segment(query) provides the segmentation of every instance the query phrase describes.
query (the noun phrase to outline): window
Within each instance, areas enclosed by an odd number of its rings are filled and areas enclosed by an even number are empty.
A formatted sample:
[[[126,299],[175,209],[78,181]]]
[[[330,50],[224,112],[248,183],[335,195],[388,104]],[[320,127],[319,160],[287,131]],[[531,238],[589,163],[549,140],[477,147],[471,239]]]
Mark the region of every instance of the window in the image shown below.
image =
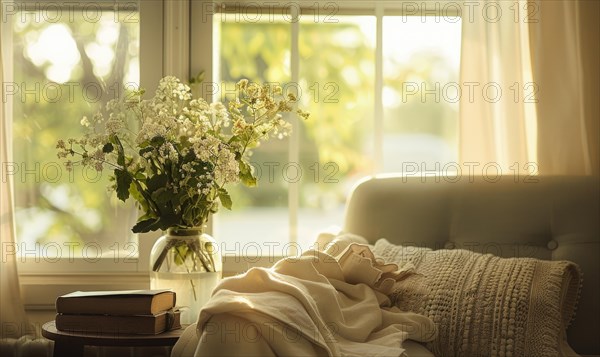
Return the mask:
[[[6,37],[3,41],[8,71],[12,77],[5,84],[5,97],[3,101],[9,108],[13,134],[13,162],[3,165],[3,175],[12,175],[14,181],[17,242],[20,261],[34,263],[23,267],[22,271],[47,269],[58,271],[71,271],[74,264],[96,263],[82,270],[100,271],[109,270],[137,270],[138,246],[137,237],[129,230],[138,217],[134,206],[123,204],[107,191],[108,175],[97,175],[94,170],[83,170],[75,164],[70,172],[57,157],[55,148],[57,140],[80,136],[82,116],[92,116],[111,99],[121,96],[128,90],[139,88],[140,82],[150,82],[147,73],[160,72],[162,68],[146,64],[141,71],[140,48],[141,33],[145,31],[141,26],[141,10],[136,1],[48,2],[2,2]],[[159,2],[147,3],[144,8],[149,17],[155,15]],[[150,54],[162,53],[159,41],[154,49],[146,50]]]
[[[448,7],[430,9],[424,12],[415,11],[401,2],[383,2],[358,8],[351,2],[280,3],[268,2],[262,7],[254,3],[204,3],[194,7],[194,18],[212,18],[212,32],[192,32],[192,46],[213,42],[212,86],[207,86],[215,97],[226,100],[236,81],[243,77],[255,81],[280,83],[284,89],[297,93],[312,115],[309,120],[299,122],[295,118],[293,136],[287,140],[271,142],[257,150],[252,158],[254,169],[259,177],[258,188],[235,187],[230,190],[235,203],[232,211],[221,210],[215,220],[214,236],[223,241],[227,251],[236,251],[242,255],[284,255],[308,248],[319,232],[333,224],[342,225],[345,199],[357,180],[369,174],[413,170],[436,170],[436,166],[457,160],[458,99],[453,91],[457,86],[460,57],[461,18]]]
[[[459,97],[458,76],[460,57],[461,22],[459,17],[445,17],[443,22],[436,16],[384,16],[383,21],[383,84],[382,97],[384,111],[383,130],[383,172],[426,171],[440,171],[445,164],[458,161],[458,101]]]
[[[242,255],[287,255],[307,248],[321,230],[332,224],[342,225],[344,202],[356,180],[370,174],[395,171],[422,164],[429,170],[457,158],[457,102],[452,100],[452,83],[456,83],[459,63],[461,19],[447,7],[422,13],[397,2],[376,2],[364,5],[353,2],[267,3],[262,8],[254,2],[219,3],[206,1],[191,1],[191,54],[191,68],[206,70],[212,85],[199,88],[224,99],[241,76],[256,81],[279,82],[286,91],[295,92],[313,115],[307,122],[294,117],[294,134],[286,140],[267,142],[251,159],[260,179],[258,188],[231,187],[235,210],[222,210],[215,219],[214,236],[225,243],[225,254],[233,252]],[[85,258],[89,261],[106,260],[107,264],[95,264],[90,270],[146,270],[140,263],[136,237],[129,233],[136,211],[119,203],[105,191],[106,177],[95,177],[92,172],[66,172],[55,158],[55,138],[75,136],[82,115],[93,115],[99,106],[129,86],[141,85],[150,91],[162,73],[162,40],[161,26],[163,6],[170,6],[160,1],[100,1],[92,2],[33,3],[28,1],[4,3],[12,60],[12,73],[7,104],[12,105],[14,163],[3,168],[15,178],[18,236],[27,246],[20,252],[27,258]],[[147,248],[139,256],[144,258],[153,239],[139,239]],[[155,20],[142,21],[145,8],[147,17],[154,16]],[[53,264],[53,268],[65,270],[64,266]]]

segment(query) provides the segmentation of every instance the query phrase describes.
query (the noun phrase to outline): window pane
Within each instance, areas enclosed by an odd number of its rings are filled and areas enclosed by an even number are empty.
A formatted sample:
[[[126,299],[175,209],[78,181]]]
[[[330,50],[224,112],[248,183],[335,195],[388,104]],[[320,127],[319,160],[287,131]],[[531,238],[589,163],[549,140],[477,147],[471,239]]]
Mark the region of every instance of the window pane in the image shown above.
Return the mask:
[[[232,211],[221,209],[215,217],[215,237],[224,242],[227,251],[235,250],[245,255],[269,255],[269,248],[280,255],[289,234],[288,207],[288,185],[282,174],[282,167],[288,160],[288,139],[282,140],[273,139],[263,143],[253,153],[250,160],[258,179],[258,186],[250,188],[240,184],[228,187],[233,201]],[[290,23],[282,18],[261,17],[261,21],[255,21],[253,16],[232,16],[216,16],[220,21],[214,23],[216,36],[214,40],[216,51],[219,55],[219,70],[216,76],[219,80],[221,93],[220,100],[227,100],[227,93],[234,91],[236,82],[243,78],[260,83],[267,82],[278,83],[289,90],[290,72]]]
[[[84,170],[76,165],[70,173],[57,157],[56,140],[82,136],[83,132],[80,121],[84,115],[90,117],[109,100],[123,94],[125,88],[137,88],[139,80],[139,18],[133,2],[129,2],[127,6],[117,12],[102,10],[97,6],[81,8],[71,7],[61,9],[55,4],[46,8],[40,4],[32,10],[24,6],[12,17],[14,78],[13,96],[14,172],[17,237],[27,250],[32,250],[36,245],[43,256],[78,257],[96,258],[102,255],[112,257],[121,249],[130,254],[135,251],[135,239],[130,230],[136,219],[136,210],[131,206],[126,206],[117,201],[115,195],[107,191],[108,171],[98,176],[93,169]]]
[[[375,39],[376,22],[373,16],[336,16],[333,23],[323,18],[319,22],[304,16],[301,21],[299,35],[300,77],[303,90],[303,103],[311,113],[311,119],[300,122],[300,151],[299,155],[302,171],[300,183],[300,205],[298,213],[298,242],[303,249],[308,248],[314,241],[318,233],[332,225],[342,225],[345,200],[353,184],[359,179],[373,172],[372,148],[374,103]]]
[[[383,23],[383,62],[384,84],[383,92],[384,116],[384,140],[383,145],[384,161],[383,172],[440,170],[447,163],[457,161],[458,143],[458,98],[457,91],[460,55],[461,23],[460,18],[445,17],[441,22],[438,16],[386,16]]]
[[[278,243],[280,248],[296,236],[302,250],[308,248],[319,232],[331,225],[342,225],[345,201],[352,187],[360,178],[375,173],[375,148],[384,148],[383,172],[401,172],[403,162],[446,163],[457,159],[457,101],[447,100],[453,85],[457,83],[460,54],[460,18],[450,18],[444,24],[419,17],[384,17],[383,43],[384,99],[383,142],[374,142],[375,105],[376,19],[372,16],[336,16],[333,22],[314,16],[301,17],[298,28],[299,83],[301,104],[311,112],[311,119],[298,123],[294,129],[300,143],[298,152],[286,141],[269,143],[256,152],[253,162],[261,177],[258,188],[233,187],[234,208],[231,212],[222,210],[217,220],[216,235],[225,241],[254,243],[262,247],[262,251],[238,249],[242,254],[281,252],[265,249],[265,242]],[[290,78],[292,24],[289,17],[283,20],[244,21],[245,16],[230,15],[231,23],[217,15],[215,44],[219,58],[219,76],[231,87],[241,76],[262,81],[287,82]],[[413,93],[412,82],[419,89],[441,88],[438,97],[428,93],[421,101],[421,92]],[[299,192],[297,207],[294,194],[296,186]],[[289,220],[297,216],[297,225]],[[289,191],[293,200],[288,202]]]

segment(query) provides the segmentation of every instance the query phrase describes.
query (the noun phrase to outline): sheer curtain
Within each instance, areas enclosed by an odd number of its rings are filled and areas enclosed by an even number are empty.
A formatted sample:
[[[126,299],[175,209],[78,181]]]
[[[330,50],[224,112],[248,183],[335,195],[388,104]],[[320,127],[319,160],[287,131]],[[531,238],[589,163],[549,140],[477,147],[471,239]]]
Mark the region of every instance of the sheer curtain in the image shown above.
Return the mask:
[[[565,0],[543,1],[537,0],[530,3],[539,10],[540,21],[529,24],[534,79],[540,86],[537,108],[538,118],[538,157],[540,173],[553,174],[581,174],[598,176],[600,170],[599,165],[600,108],[598,102],[600,95],[599,49],[600,33],[599,21],[600,5],[598,1],[579,1]]]
[[[462,40],[460,82],[463,89],[459,111],[459,156],[462,163],[469,163],[477,168],[475,172],[479,173],[485,165],[495,165],[503,174],[515,170],[514,163],[519,167],[519,171],[528,171],[527,163],[535,160],[535,148],[532,144],[535,140],[535,108],[526,97],[533,88],[529,58],[529,46],[526,26],[515,20],[511,7],[526,2],[500,1],[478,1],[465,3],[462,13]]]
[[[459,156],[462,163],[489,164],[501,168],[503,174],[513,175],[517,172],[540,174],[599,175],[599,115],[597,102],[599,97],[598,46],[598,1],[548,0],[491,1],[464,2],[470,5],[463,8],[463,34],[460,81],[463,88],[459,116]]]
[[[0,226],[2,259],[0,265],[1,269],[0,290],[1,297],[0,306],[2,338],[18,337],[30,331],[29,326],[21,299],[17,272],[15,251],[16,249],[14,232],[12,204],[11,178],[3,168],[0,182]],[[1,124],[0,137],[0,160],[3,167],[10,162],[8,148],[10,140],[9,126],[5,117],[4,69],[3,58],[4,54],[0,50],[0,80],[2,84],[2,97],[0,115]],[[2,34],[0,29],[0,39]]]
[[[28,321],[20,295],[20,289],[16,261],[16,251],[12,195],[12,178],[6,172],[5,165],[10,162],[11,158],[10,152],[11,134],[10,126],[6,117],[6,104],[4,89],[5,80],[4,71],[4,52],[0,45],[0,83],[2,83],[0,106],[0,162],[2,174],[0,178],[0,238],[1,242],[0,283],[0,356],[4,357],[19,356],[25,357],[30,356],[41,357],[51,355],[52,344],[48,341],[37,337],[37,331]],[[0,18],[3,18],[2,13],[3,6],[0,6]],[[2,24],[0,24],[0,39],[2,36]]]

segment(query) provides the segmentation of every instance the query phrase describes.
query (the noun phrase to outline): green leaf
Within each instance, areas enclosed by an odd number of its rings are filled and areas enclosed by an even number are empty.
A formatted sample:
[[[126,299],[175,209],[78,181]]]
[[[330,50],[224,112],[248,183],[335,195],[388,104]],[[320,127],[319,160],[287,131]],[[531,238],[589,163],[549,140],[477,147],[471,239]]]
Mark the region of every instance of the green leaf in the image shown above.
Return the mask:
[[[257,181],[255,177],[253,175],[251,171],[251,167],[243,161],[239,159],[238,164],[239,162],[240,175],[240,179],[243,184],[249,187],[254,187],[257,185]]]
[[[159,147],[163,144],[165,143],[165,138],[161,136],[157,136],[152,139],[151,140],[151,145],[155,147]]]
[[[179,215],[171,214],[162,214],[162,212],[160,218],[159,216],[158,228],[165,230],[176,225],[180,222],[180,217]]]
[[[159,230],[165,230],[178,224],[180,220],[180,216],[172,214],[163,214],[157,218],[151,218],[142,220],[137,222],[131,230],[135,233],[143,233],[151,231]]]
[[[205,71],[200,71],[196,77],[194,77],[190,78],[189,83],[190,84],[197,84],[203,82],[203,81],[205,77]]]
[[[173,194],[165,188],[159,188],[151,194],[152,199],[159,205],[162,206],[171,201]],[[163,211],[165,210],[160,210]]]
[[[231,210],[232,206],[232,201],[230,196],[226,189],[222,188],[221,187],[218,191],[218,195],[221,202],[222,206],[229,210]]]
[[[157,217],[151,212],[149,212],[143,215],[138,218],[138,222],[140,222],[145,220],[154,219],[152,220],[157,220]]]
[[[232,136],[228,141],[228,144],[231,144],[235,142],[239,142],[241,141],[240,137],[236,136]],[[240,153],[238,152],[235,153],[236,157],[236,160],[241,157]]]
[[[107,143],[103,146],[102,151],[104,153],[109,153],[113,151],[114,149],[114,147],[111,142]]]
[[[142,156],[146,153],[149,152],[153,151],[154,149],[153,147],[149,146],[147,147],[145,147],[139,150],[139,155]]]
[[[191,253],[189,250],[188,246],[184,244],[180,244],[182,245],[178,245],[173,248],[171,248],[175,250],[175,262],[178,266],[184,263],[186,258],[188,254],[188,252]]]
[[[159,219],[153,218],[149,218],[151,219],[147,219],[139,221],[133,226],[132,231],[132,232],[137,233],[143,233],[148,232],[152,230],[156,230],[158,228],[154,228],[158,225]]]
[[[129,197],[129,188],[133,180],[129,172],[115,168],[114,173],[116,180],[116,186],[117,196],[121,201],[125,202]]]
[[[149,215],[149,204],[148,202],[143,195],[139,190],[137,185],[133,182],[130,185],[129,191],[132,198],[137,201],[140,205],[142,210],[146,213],[145,214],[144,216],[139,218],[138,220],[146,219],[147,218],[151,218]]]
[[[125,167],[125,155],[123,146],[120,140],[116,135],[112,135],[111,137],[111,141],[113,141],[117,146],[117,164],[121,166],[121,167]]]
[[[149,192],[152,192],[157,190],[161,188],[165,188],[167,186],[168,178],[166,175],[163,174],[159,175],[151,176],[146,182],[147,187]]]

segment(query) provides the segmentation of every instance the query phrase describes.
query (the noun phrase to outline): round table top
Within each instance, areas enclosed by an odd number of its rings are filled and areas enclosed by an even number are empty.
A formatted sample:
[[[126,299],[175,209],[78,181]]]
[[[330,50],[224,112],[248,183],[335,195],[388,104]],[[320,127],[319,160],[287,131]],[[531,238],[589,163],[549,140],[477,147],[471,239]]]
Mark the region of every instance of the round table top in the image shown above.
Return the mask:
[[[56,330],[55,321],[49,321],[42,326],[42,336],[47,338],[56,342],[64,342],[83,345],[104,346],[173,346],[177,341],[183,332],[186,326],[179,329],[172,330],[154,335],[110,333],[74,332]]]

